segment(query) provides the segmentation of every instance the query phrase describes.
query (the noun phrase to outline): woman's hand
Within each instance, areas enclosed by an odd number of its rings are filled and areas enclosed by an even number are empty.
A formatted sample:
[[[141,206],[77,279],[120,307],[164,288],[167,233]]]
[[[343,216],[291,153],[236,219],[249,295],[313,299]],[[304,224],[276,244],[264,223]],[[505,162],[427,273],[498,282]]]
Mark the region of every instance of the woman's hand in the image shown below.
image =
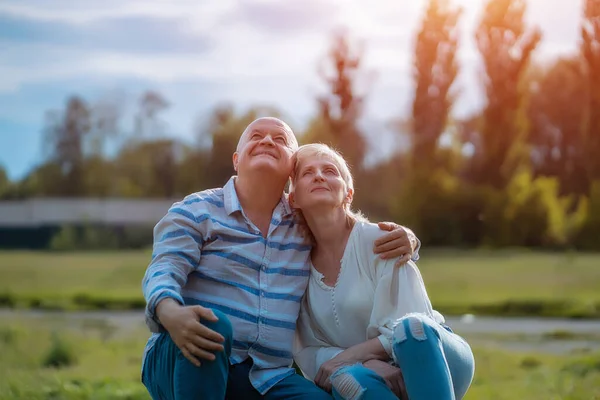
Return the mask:
[[[363,363],[365,367],[373,371],[383,378],[388,386],[399,399],[404,400],[408,400],[408,395],[407,395],[402,373],[400,368],[392,365],[387,362],[379,360],[370,360]]]
[[[320,387],[330,393],[331,393],[332,387],[330,378],[333,373],[339,369],[347,365],[354,365],[357,361],[343,358],[345,357],[339,357],[345,352],[342,352],[337,356],[322,364],[318,371],[314,381],[316,385]]]

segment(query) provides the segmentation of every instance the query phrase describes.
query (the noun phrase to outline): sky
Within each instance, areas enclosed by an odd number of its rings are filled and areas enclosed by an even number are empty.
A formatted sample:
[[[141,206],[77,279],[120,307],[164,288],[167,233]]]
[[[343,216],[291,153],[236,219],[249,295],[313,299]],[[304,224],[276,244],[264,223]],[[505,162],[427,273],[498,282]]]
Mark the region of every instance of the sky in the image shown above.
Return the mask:
[[[106,98],[119,98],[131,114],[140,95],[147,90],[157,90],[169,100],[170,106],[164,116],[168,134],[189,141],[195,140],[195,128],[218,104],[231,103],[241,112],[254,105],[269,105],[279,109],[294,129],[301,130],[316,110],[315,97],[325,90],[317,72],[327,52],[332,32],[343,28],[364,45],[364,67],[369,75],[366,110],[362,123],[369,138],[371,160],[386,155],[398,146],[397,136],[390,130],[390,121],[409,116],[414,91],[411,75],[414,41],[424,10],[426,0],[373,0],[368,4],[361,0],[305,0],[301,2],[264,0],[100,0],[67,1],[63,0],[0,0],[0,163],[12,179],[20,179],[42,160],[42,130],[46,111],[63,109],[68,96],[78,94],[93,104]],[[543,39],[535,54],[535,59],[546,60],[576,52],[578,44],[582,0],[528,0],[527,23],[541,27]],[[483,0],[453,0],[465,10],[460,21],[461,41],[458,57],[461,69],[455,85],[458,95],[453,114],[459,117],[471,114],[485,104],[480,81],[482,70],[473,35],[482,10]]]

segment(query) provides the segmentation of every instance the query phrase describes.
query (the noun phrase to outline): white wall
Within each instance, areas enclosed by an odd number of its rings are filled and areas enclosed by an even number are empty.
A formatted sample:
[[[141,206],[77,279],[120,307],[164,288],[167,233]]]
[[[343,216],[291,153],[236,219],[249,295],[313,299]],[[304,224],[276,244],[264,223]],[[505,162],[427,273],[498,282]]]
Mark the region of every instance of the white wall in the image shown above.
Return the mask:
[[[0,201],[0,227],[9,227],[13,228],[22,227],[32,228],[41,226],[88,222],[115,225],[156,224],[166,213],[175,200],[125,199],[66,199],[56,198],[54,199],[31,199],[23,201]]]

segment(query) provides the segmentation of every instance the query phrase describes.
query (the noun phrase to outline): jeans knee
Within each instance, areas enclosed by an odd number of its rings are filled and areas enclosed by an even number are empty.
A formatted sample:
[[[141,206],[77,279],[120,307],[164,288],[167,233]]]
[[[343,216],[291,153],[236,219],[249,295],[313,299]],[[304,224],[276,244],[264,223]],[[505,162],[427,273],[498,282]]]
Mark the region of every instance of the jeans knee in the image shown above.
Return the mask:
[[[337,370],[330,378],[333,389],[335,389],[344,400],[358,400],[362,398],[366,390],[366,389],[361,383],[369,370],[364,367],[360,364],[356,364],[343,367]]]
[[[439,336],[435,327],[436,322],[424,314],[416,313],[408,314],[396,321],[393,331],[393,335],[394,343],[400,343],[406,341],[409,337],[419,341],[427,340],[428,337],[432,335]]]

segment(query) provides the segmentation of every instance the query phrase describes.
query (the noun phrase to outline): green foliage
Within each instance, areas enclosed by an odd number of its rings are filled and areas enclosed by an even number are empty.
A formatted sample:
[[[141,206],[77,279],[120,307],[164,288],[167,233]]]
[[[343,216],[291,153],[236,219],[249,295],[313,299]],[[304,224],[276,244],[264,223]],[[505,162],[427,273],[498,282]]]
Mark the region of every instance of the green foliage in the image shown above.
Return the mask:
[[[573,222],[573,244],[578,248],[588,250],[596,250],[599,248],[600,236],[600,181],[593,182],[589,198],[585,198],[581,201],[580,206],[574,215]]]
[[[567,211],[569,204],[568,199],[559,197],[559,183],[557,179],[544,177],[534,178],[528,169],[520,169],[509,182],[505,190],[489,189],[487,204],[484,210],[485,244],[496,246],[561,246],[566,243]]]
[[[485,68],[485,88],[487,96],[487,105],[484,111],[484,126],[480,133],[480,144],[471,173],[475,182],[502,189],[511,178],[515,170],[526,160],[523,145],[527,130],[527,121],[525,113],[526,92],[521,84],[533,51],[541,39],[539,28],[527,29],[525,22],[526,1],[522,0],[488,0],[485,6],[483,16],[476,33],[477,45],[482,57]]]
[[[52,335],[52,343],[50,348],[42,361],[42,366],[45,367],[60,368],[72,366],[77,362],[77,359],[74,350],[57,334]]]
[[[112,229],[103,227],[86,224],[78,227],[70,225],[63,226],[52,238],[49,246],[50,250],[59,251],[74,251],[91,250],[114,249],[118,248],[118,242],[115,233]],[[136,247],[130,244],[126,247]]]

